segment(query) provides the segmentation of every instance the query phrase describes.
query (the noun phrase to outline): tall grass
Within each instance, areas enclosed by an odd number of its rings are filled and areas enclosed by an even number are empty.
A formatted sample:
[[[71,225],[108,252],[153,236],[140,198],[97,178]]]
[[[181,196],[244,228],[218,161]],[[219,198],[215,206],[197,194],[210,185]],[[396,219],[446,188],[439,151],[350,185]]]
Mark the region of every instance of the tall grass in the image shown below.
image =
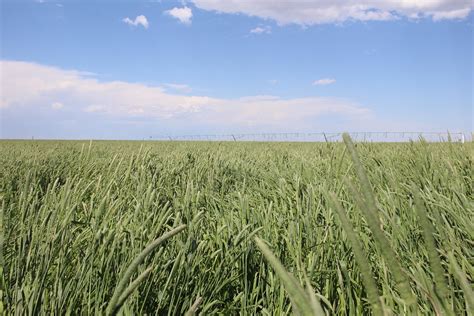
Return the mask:
[[[430,144],[422,141],[404,144],[386,144],[352,143],[346,138],[346,144],[258,143],[119,142],[1,141],[0,146],[1,251],[0,307],[9,315],[38,314],[170,314],[264,314],[321,313],[341,315],[392,314],[472,314],[473,302],[472,292],[474,231],[473,144]],[[165,240],[159,238],[170,232],[180,231]]]

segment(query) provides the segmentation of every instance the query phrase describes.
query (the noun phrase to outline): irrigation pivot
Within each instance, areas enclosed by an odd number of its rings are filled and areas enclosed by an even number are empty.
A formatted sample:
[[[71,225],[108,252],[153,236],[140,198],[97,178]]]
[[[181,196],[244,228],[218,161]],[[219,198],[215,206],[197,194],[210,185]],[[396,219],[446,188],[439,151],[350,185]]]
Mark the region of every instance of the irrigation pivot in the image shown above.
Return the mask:
[[[214,134],[172,135],[149,137],[154,140],[185,141],[244,141],[267,142],[341,142],[343,133],[337,132],[287,132],[283,133],[268,133]],[[413,141],[440,142],[454,142],[465,143],[466,139],[465,134],[458,132],[454,133],[446,132],[420,132],[412,131],[392,132],[385,131],[381,132],[354,132],[348,133],[353,140],[357,142],[409,142]]]

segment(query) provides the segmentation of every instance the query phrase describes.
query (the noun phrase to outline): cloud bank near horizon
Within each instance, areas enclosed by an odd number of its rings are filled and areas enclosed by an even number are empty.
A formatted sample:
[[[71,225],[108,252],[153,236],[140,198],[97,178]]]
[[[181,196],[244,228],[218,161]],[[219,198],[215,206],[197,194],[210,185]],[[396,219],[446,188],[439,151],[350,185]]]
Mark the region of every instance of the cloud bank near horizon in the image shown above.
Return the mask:
[[[350,121],[360,122],[373,119],[373,113],[367,108],[345,99],[326,97],[310,97],[283,99],[276,96],[260,95],[229,99],[198,95],[185,95],[175,94],[168,84],[157,86],[119,81],[100,81],[94,74],[73,70],[67,70],[29,62],[13,61],[0,61],[2,92],[0,102],[0,109],[6,113],[40,111],[45,115],[49,113],[56,119],[69,120],[74,119],[101,118],[101,120],[127,120],[137,122],[141,120],[153,120],[159,122],[173,122],[175,126],[191,124],[206,128],[223,128],[237,130],[253,129],[280,130],[310,130],[318,120],[327,115],[338,117]]]

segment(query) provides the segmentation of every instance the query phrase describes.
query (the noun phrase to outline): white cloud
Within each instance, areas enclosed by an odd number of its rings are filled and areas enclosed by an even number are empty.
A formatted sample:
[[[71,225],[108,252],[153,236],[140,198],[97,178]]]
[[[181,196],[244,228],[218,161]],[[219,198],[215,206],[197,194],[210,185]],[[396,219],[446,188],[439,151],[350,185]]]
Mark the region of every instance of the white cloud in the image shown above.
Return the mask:
[[[60,102],[55,102],[51,104],[51,108],[55,110],[58,110],[63,108],[63,104]]]
[[[181,23],[189,25],[192,21],[191,20],[193,15],[192,13],[192,9],[188,7],[181,7],[183,8],[174,7],[173,9],[165,11],[165,13],[179,20]]]
[[[317,80],[312,83],[314,85],[328,85],[332,84],[336,82],[336,80],[331,78],[325,78]]]
[[[100,112],[104,110],[104,107],[100,105],[89,105],[84,108],[84,112],[92,113],[96,112]]]
[[[168,93],[163,87],[119,81],[100,82],[88,73],[51,67],[33,63],[12,61],[0,61],[1,77],[10,79],[1,82],[2,93],[0,97],[0,108],[12,111],[43,109],[44,104],[58,104],[51,107],[60,107],[59,104],[68,104],[67,112],[79,117],[79,113],[128,120],[144,118],[162,120],[179,120],[207,126],[242,127],[242,126],[277,127],[286,128],[295,126],[302,129],[306,126],[309,130],[315,123],[315,119],[323,115],[333,115],[350,120],[357,121],[371,116],[371,111],[345,99],[322,97],[312,97],[285,99],[274,96],[254,96],[228,99],[194,95],[183,95]]]
[[[285,1],[263,0],[191,0],[198,8],[225,13],[237,14],[239,13],[277,21],[280,24],[289,24],[310,25],[330,23],[341,23],[347,21],[385,21],[405,17],[414,19],[423,18],[430,18],[434,20],[449,19],[461,19],[466,18],[474,7],[474,2],[470,0],[303,0]]]
[[[462,19],[468,16],[471,10],[471,8],[463,8],[465,9],[454,10],[448,11],[432,12],[433,20],[437,21],[441,20],[458,19]]]
[[[142,25],[146,30],[149,26],[149,23],[147,19],[144,15],[139,15],[133,20],[128,17],[124,18],[122,21],[127,24],[130,25],[135,26]]]
[[[192,88],[188,85],[184,84],[170,83],[165,83],[164,85],[167,90],[173,90],[179,92],[185,93],[189,93],[192,92]]]
[[[271,27],[269,26],[258,26],[253,29],[250,30],[250,33],[255,34],[270,34],[271,32]]]

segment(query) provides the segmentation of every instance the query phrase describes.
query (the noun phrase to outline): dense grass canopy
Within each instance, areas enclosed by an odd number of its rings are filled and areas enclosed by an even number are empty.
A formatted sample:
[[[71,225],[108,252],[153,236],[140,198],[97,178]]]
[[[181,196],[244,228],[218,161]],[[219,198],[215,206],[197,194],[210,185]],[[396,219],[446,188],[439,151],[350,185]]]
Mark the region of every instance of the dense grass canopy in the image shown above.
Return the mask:
[[[401,144],[337,143],[270,143],[2,141],[0,145],[0,201],[2,209],[1,307],[8,314],[133,314],[182,314],[197,311],[203,314],[258,314],[325,313],[341,315],[359,315],[371,313],[463,315],[472,311],[472,288],[474,251],[474,195],[473,178],[474,144],[414,142]]]

